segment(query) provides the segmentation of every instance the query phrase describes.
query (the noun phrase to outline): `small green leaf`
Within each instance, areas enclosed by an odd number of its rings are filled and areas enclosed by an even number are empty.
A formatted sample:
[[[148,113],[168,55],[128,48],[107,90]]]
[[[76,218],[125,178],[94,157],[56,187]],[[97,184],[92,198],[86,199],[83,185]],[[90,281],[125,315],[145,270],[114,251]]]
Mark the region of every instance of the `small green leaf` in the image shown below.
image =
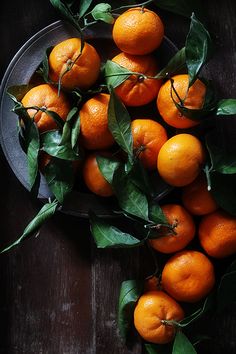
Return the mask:
[[[31,189],[33,188],[37,179],[38,175],[38,156],[40,147],[40,143],[39,132],[36,124],[35,124],[32,119],[31,125],[30,123],[25,132],[26,149],[27,157],[28,172],[30,188]]]
[[[43,111],[44,112],[48,115],[54,120],[57,125],[59,129],[63,129],[64,124],[64,120],[55,112],[51,110],[45,109],[45,110],[41,108],[39,110]]]
[[[172,76],[175,74],[176,74],[182,69],[186,67],[186,62],[185,47],[184,47],[178,51],[170,60],[166,66],[155,76],[158,79],[164,79]]]
[[[152,205],[150,202],[149,207],[149,219],[156,224],[167,224],[168,222],[162,210],[162,209],[159,204],[153,202]]]
[[[83,17],[89,8],[93,0],[80,0],[79,5],[79,18]]]
[[[63,145],[61,145],[61,141],[62,137],[61,133],[57,131],[51,131],[41,134],[42,150],[46,152],[50,155],[56,157],[60,159],[69,160],[76,160],[78,159],[78,155],[74,152],[71,146],[70,142]]]
[[[127,164],[126,163],[127,172],[130,178],[135,185],[144,193],[148,196],[153,197],[155,194],[155,192],[147,171],[143,166],[140,160],[138,159],[130,164],[129,160]]]
[[[106,3],[99,3],[92,9],[91,14],[95,20],[100,20],[104,22],[109,24],[113,24],[114,23],[114,19],[112,14],[111,12],[112,8],[110,4]]]
[[[223,311],[226,307],[231,305],[234,302],[236,302],[236,269],[232,271],[228,272],[222,276],[218,289],[217,294],[217,310],[219,311]]]
[[[189,18],[192,14],[193,12],[197,14],[197,16],[202,18],[204,13],[201,3],[199,0],[190,0],[192,1],[186,0],[177,0],[179,1],[173,0],[154,0],[155,5],[160,8],[164,10]]]
[[[122,338],[126,340],[129,329],[133,320],[133,314],[135,306],[136,303],[142,292],[143,285],[138,281],[136,280],[128,280],[123,282],[122,282],[120,290],[119,298],[118,315],[118,327]]]
[[[114,159],[101,156],[98,155],[96,158],[99,169],[101,172],[103,176],[107,181],[108,183],[112,184],[113,178],[114,173],[116,169],[120,166],[120,162]]]
[[[73,187],[74,181],[74,174],[71,161],[69,161],[53,158],[46,166],[44,170],[44,175],[49,188],[59,202],[62,204],[65,198],[71,191]]]
[[[43,78],[43,80],[47,83],[51,83],[51,80],[49,78],[49,56],[51,52],[53,47],[52,46],[46,49],[44,57],[42,63],[40,65],[38,70],[37,71]]]
[[[188,33],[185,46],[186,62],[190,79],[189,86],[193,84],[197,77],[201,69],[208,59],[212,50],[212,45],[211,38],[209,33],[204,26],[196,17],[194,12],[191,17],[191,21],[189,33]]]
[[[69,113],[68,113],[64,126],[63,125],[62,138],[60,144],[61,145],[65,144],[66,143],[70,143],[71,141],[71,135],[72,133],[71,128],[72,122],[70,121],[73,121],[77,115],[78,109],[77,107],[73,107]]]
[[[111,87],[110,99],[108,109],[108,125],[109,129],[118,145],[127,153],[130,159],[134,158],[133,157],[133,141],[131,129],[131,119],[129,114],[127,110],[115,94],[113,89]]]
[[[99,218],[92,212],[90,212],[90,220],[91,232],[98,248],[127,248],[140,246],[144,243],[138,239],[127,233],[122,232],[122,231],[115,227],[110,225],[100,218]]]
[[[146,195],[140,191],[136,185],[132,181],[126,173],[124,166],[120,166],[120,167],[116,169],[113,178],[112,185],[119,203],[121,209],[129,214],[136,216],[142,220],[149,221],[149,217],[148,202]]]
[[[173,347],[172,354],[197,354],[196,350],[188,339],[182,332],[178,331],[176,334]]]
[[[217,116],[222,115],[236,115],[236,99],[223,99],[218,102],[216,114]]]
[[[118,64],[110,60],[108,60],[105,65],[104,70],[104,74],[107,86],[110,87],[116,88],[117,87],[131,76],[131,72],[126,69]]]
[[[236,174],[223,174],[216,172],[211,172],[210,175],[211,181],[212,193],[217,204],[226,211],[230,213],[231,214],[236,216],[236,198],[232,197],[236,195]]]
[[[43,206],[39,212],[27,226],[24,231],[20,238],[19,238],[13,243],[9,246],[2,250],[0,253],[2,253],[6,252],[20,243],[26,238],[37,232],[40,228],[49,218],[53,216],[58,206],[58,202],[56,201],[51,202],[53,203],[48,203]]]
[[[7,94],[13,99],[15,103],[17,103],[22,100],[25,95],[33,86],[28,84],[26,85],[19,85],[11,86],[7,88]]]

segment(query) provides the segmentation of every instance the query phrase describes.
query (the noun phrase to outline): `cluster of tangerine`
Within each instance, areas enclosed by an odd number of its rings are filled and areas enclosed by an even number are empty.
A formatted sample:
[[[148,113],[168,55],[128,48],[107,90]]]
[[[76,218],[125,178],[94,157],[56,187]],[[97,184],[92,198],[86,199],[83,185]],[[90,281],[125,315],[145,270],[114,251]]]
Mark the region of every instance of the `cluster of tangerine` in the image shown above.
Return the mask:
[[[156,251],[167,254],[175,253],[166,263],[162,272],[161,280],[153,285],[153,281],[147,281],[145,292],[138,301],[134,313],[134,324],[140,335],[149,342],[163,344],[172,340],[175,333],[174,322],[184,318],[184,312],[179,302],[197,302],[206,296],[212,289],[215,283],[214,263],[207,257],[223,258],[236,252],[236,219],[220,210],[207,187],[206,177],[201,173],[206,158],[205,147],[195,135],[181,132],[168,139],[166,128],[153,117],[135,117],[131,123],[134,150],[138,151],[138,157],[147,170],[157,170],[163,180],[173,187],[182,187],[182,204],[168,204],[161,207],[170,227],[162,226],[157,232],[158,238],[150,240],[150,244]],[[194,127],[199,121],[192,120],[180,113],[174,101],[183,102],[185,107],[192,109],[200,109],[203,105],[206,92],[206,85],[198,78],[189,89],[189,78],[187,74],[177,75],[164,81],[153,78],[158,72],[157,60],[153,53],[161,44],[164,34],[164,26],[159,16],[154,12],[142,7],[128,10],[118,17],[114,24],[112,36],[115,43],[121,52],[111,60],[133,73],[115,89],[115,93],[126,107],[139,107],[156,100],[158,112],[166,124],[179,130]],[[101,63],[98,53],[92,45],[85,42],[81,53],[81,39],[71,37],[55,46],[49,56],[49,76],[52,82],[61,82],[62,91],[58,96],[58,88],[52,84],[44,84],[36,86],[27,93],[22,100],[23,107],[45,107],[57,113],[65,121],[71,107],[66,93],[76,88],[88,90],[98,80]],[[100,172],[96,159],[97,152],[108,157],[113,154],[109,149],[116,143],[108,127],[108,117],[109,93],[100,93],[84,102],[79,112],[81,125],[79,141],[87,153],[83,166],[83,178],[89,190],[102,197],[113,196],[113,189]],[[35,120],[40,133],[57,128],[56,124],[46,111],[36,111],[32,108],[27,113]],[[203,252],[184,249],[193,239],[197,232]],[[194,218],[195,214],[201,217],[198,232]]]

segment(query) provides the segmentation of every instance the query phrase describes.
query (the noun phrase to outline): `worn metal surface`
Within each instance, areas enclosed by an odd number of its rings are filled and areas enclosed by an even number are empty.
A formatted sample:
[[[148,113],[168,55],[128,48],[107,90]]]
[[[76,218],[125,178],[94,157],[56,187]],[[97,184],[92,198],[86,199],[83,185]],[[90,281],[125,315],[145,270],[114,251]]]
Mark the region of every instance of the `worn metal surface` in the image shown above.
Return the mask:
[[[142,350],[138,342],[130,349],[120,342],[115,321],[119,286],[122,280],[139,277],[142,273],[146,274],[147,253],[135,250],[97,251],[92,243],[87,220],[59,214],[44,226],[38,238],[29,240],[17,249],[0,257],[0,353],[7,354],[123,354],[133,353],[139,354]],[[209,0],[204,2],[208,13],[209,27],[216,44],[216,53],[207,70],[208,77],[214,79],[222,97],[236,97],[236,4],[234,0],[217,1]],[[12,56],[32,34],[58,18],[47,0],[36,1],[31,0],[3,1],[1,3],[0,22],[0,46],[1,50],[0,61],[0,68],[2,76]],[[28,193],[15,178],[1,152],[0,165],[1,181],[0,186],[1,244],[17,238],[26,224],[38,210],[40,203],[31,200]],[[204,354],[236,353],[236,306],[220,316],[216,316],[200,324],[200,330],[207,332],[213,338],[201,346],[199,353]],[[165,22],[167,35],[180,46],[183,44],[188,25],[188,21],[176,16],[162,12]],[[230,127],[222,126],[233,140]]]

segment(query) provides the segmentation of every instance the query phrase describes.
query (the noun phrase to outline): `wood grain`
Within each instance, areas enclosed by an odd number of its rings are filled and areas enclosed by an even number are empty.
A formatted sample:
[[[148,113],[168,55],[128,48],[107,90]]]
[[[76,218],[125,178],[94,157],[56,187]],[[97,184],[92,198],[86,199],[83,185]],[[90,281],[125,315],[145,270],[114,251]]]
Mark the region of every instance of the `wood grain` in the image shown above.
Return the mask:
[[[0,353],[7,354],[120,354],[140,354],[142,349],[138,339],[128,347],[121,342],[117,331],[116,320],[118,293],[121,281],[131,278],[136,278],[148,274],[148,269],[153,266],[146,251],[132,250],[122,250],[108,251],[96,250],[90,235],[88,221],[62,214],[58,214],[42,228],[39,238],[28,240],[20,247],[8,254],[0,256],[0,282],[1,286],[0,299]],[[236,4],[234,0],[216,1],[210,0],[205,3],[209,24],[209,28],[214,37],[216,48],[214,59],[210,62],[206,71],[207,76],[215,82],[221,97],[236,97],[236,21]],[[0,62],[0,73],[2,76],[13,55],[32,34],[58,18],[49,1],[19,0],[15,2],[5,0],[1,2],[2,10],[0,14],[0,45],[1,49]],[[29,194],[19,183],[8,167],[1,152],[0,164],[1,178],[0,190],[1,230],[1,245],[19,236],[27,222],[31,219],[40,207],[39,202],[31,200]],[[211,339],[200,346],[199,353],[208,354],[236,353],[236,305],[222,315],[217,315],[201,322],[197,329],[210,335]],[[162,11],[167,35],[181,47],[188,29],[189,22],[181,17],[172,15]],[[220,121],[220,128],[235,142],[235,135],[232,136],[231,127],[236,123],[230,117],[226,124]]]

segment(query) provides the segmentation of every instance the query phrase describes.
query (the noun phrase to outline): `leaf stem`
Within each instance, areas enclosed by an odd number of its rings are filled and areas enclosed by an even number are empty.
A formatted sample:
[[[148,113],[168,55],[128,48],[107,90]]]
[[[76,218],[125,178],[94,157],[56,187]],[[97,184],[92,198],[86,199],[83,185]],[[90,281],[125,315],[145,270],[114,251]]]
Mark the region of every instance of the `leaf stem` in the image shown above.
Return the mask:
[[[139,4],[130,5],[126,5],[113,9],[112,10],[112,14],[115,11],[117,11],[128,8],[141,7],[152,3],[153,1],[154,0],[149,0],[144,2],[143,2]]]
[[[212,187],[211,189],[211,180],[210,173],[210,169],[208,164],[206,164],[204,168],[205,176],[206,174],[207,184],[207,190],[210,191],[211,191]]]

